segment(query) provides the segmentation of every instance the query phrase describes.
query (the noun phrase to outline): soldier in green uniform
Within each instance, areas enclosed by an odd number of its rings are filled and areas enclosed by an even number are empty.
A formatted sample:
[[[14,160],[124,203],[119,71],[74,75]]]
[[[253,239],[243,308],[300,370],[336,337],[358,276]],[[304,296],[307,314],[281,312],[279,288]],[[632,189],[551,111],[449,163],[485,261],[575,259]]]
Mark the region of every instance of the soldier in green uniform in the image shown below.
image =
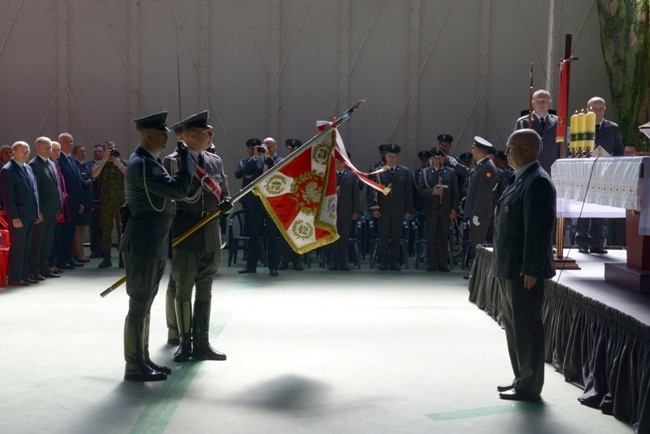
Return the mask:
[[[170,368],[152,363],[148,350],[150,315],[150,310],[171,251],[171,230],[173,214],[173,200],[180,200],[187,197],[195,167],[189,158],[189,150],[179,142],[179,165],[177,173],[172,177],[165,170],[158,155],[166,147],[169,131],[165,123],[167,112],[162,112],[134,120],[139,137],[139,145],[131,156],[125,173],[125,190],[126,202],[123,219],[124,231],[121,241],[120,250],[124,258],[126,277],[126,291],[130,298],[124,329],[125,380],[142,381],[164,381],[171,372]]]
[[[120,159],[120,154],[115,148],[115,143],[111,141],[106,141],[103,145],[103,158],[94,164],[91,173],[93,179],[98,179],[101,202],[99,212],[100,240],[100,252],[103,258],[102,262],[98,266],[98,268],[106,268],[112,266],[111,255],[113,225],[115,225],[118,235],[118,245],[122,233],[120,219],[120,209],[124,203],[125,198],[124,193],[124,175],[126,171],[125,162]]]
[[[190,358],[205,360],[225,360],[227,355],[214,349],[209,343],[209,330],[213,279],[218,270],[220,262],[221,234],[219,219],[212,219],[173,249],[171,272],[176,289],[174,301],[177,325],[179,329],[180,344],[174,355],[174,362],[186,361]],[[211,141],[214,134],[208,122],[208,112],[204,111],[186,118],[180,122],[185,143],[189,149],[190,157],[198,166],[187,197],[176,201],[176,209],[172,229],[174,238],[179,236],[208,214],[220,208],[223,214],[229,213],[233,208],[229,200],[229,189],[221,158],[216,154],[206,151],[211,145]],[[169,173],[174,174],[179,168],[180,153],[176,152],[165,158],[164,165]],[[192,309],[192,291],[195,287],[194,309]]]

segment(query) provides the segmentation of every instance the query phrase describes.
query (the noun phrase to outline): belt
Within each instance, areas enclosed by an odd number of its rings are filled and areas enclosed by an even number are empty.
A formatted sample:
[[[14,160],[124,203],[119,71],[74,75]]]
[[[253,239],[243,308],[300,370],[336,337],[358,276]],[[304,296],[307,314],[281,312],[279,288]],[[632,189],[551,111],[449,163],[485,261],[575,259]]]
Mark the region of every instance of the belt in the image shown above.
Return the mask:
[[[166,218],[173,217],[173,211],[167,211],[159,212],[147,210],[148,211],[139,211],[129,210],[129,214],[131,218],[147,219]]]

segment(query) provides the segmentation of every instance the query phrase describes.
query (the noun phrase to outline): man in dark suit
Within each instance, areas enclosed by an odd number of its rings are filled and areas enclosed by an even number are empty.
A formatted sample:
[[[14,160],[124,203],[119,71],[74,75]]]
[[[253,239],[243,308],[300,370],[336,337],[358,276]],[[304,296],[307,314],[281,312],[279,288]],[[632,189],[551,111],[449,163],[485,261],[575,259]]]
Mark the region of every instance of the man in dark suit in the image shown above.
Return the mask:
[[[11,245],[9,252],[8,284],[12,286],[27,286],[31,283],[38,283],[38,281],[28,277],[28,261],[34,224],[38,224],[41,221],[38,192],[32,170],[27,163],[31,149],[27,143],[20,141],[13,144],[12,148],[13,158],[0,169],[0,190],[9,226],[9,233]]]
[[[65,181],[67,196],[67,203],[70,214],[70,220],[63,223],[63,227],[55,241],[57,253],[56,266],[60,269],[69,269],[85,265],[75,260],[73,253],[73,243],[75,231],[80,216],[84,211],[81,177],[77,163],[72,156],[73,144],[73,137],[68,133],[61,133],[58,138],[61,148],[61,155],[58,160],[58,164]]]
[[[450,222],[456,218],[456,214],[459,204],[459,193],[457,177],[453,169],[445,166],[446,154],[440,147],[432,149],[433,161],[433,166],[426,168],[423,175],[419,181],[417,191],[419,196],[423,199],[427,236],[427,252],[428,266],[427,271],[439,270],[445,272],[450,272],[450,264],[448,241]]]
[[[195,166],[189,159],[189,150],[181,143],[177,144],[180,154],[178,171],[172,178],[164,168],[158,154],[165,150],[169,131],[165,123],[167,112],[162,112],[134,120],[139,138],[139,145],[130,157],[125,176],[125,189],[126,203],[123,216],[124,230],[120,246],[124,259],[126,278],[126,291],[129,296],[129,307],[124,327],[125,380],[140,381],[154,381],[165,380],[172,369],[152,363],[149,354],[149,336],[150,312],[167,261],[171,256],[171,232],[173,213],[173,200],[180,200],[186,197],[191,184]]]
[[[256,273],[257,263],[260,257],[260,238],[265,237],[268,254],[267,259],[270,276],[275,277],[279,276],[278,268],[279,262],[279,232],[275,224],[266,210],[260,198],[249,192],[248,203],[251,211],[249,217],[249,240],[247,248],[247,265],[237,272],[243,274]],[[260,145],[255,148],[255,157],[248,160],[243,170],[243,177],[250,180],[249,184],[283,159],[276,153],[277,143],[273,138],[267,137]]]
[[[528,115],[522,116],[516,120],[515,130],[530,128],[536,131],[542,139],[542,147],[539,158],[540,163],[546,172],[550,174],[552,165],[559,157],[559,145],[556,141],[557,125],[558,119],[556,115],[549,113],[549,109],[552,104],[551,94],[546,90],[540,89],[533,93],[532,105],[533,109],[532,120],[532,126],[528,122]]]
[[[347,169],[341,160],[336,159],[335,163],[337,175],[337,231],[339,235],[339,239],[330,244],[330,261],[329,270],[334,271],[338,270],[347,271],[351,270],[347,263],[350,234],[360,214],[360,191],[358,185],[358,179],[356,175]]]
[[[604,99],[599,97],[593,97],[587,102],[588,110],[596,113],[596,131],[594,148],[601,147],[612,156],[624,156],[624,147],[617,124],[603,118],[606,108],[606,104]],[[580,253],[587,253],[606,254],[608,251],[603,248],[605,239],[603,230],[604,222],[604,218],[579,218],[576,227],[576,243]]]
[[[494,147],[487,140],[475,135],[472,147],[472,154],[476,164],[469,177],[468,191],[464,210],[465,212],[464,217],[470,222],[471,252],[473,257],[477,245],[485,243],[487,239],[487,234],[489,230],[489,224],[493,215],[494,211],[492,199],[492,192],[498,182],[498,173],[496,167],[489,157],[489,150]]]
[[[544,295],[545,280],[555,275],[552,236],[555,221],[556,191],[550,178],[537,161],[542,139],[531,128],[515,131],[509,138],[506,150],[510,164],[516,171],[498,202],[495,225],[495,240],[492,265],[494,277],[498,279],[501,290],[501,304],[509,354],[514,375],[513,383],[497,386],[501,398],[511,400],[534,400],[540,397],[544,380],[544,334],[541,312]]]
[[[203,360],[226,360],[226,355],[214,349],[209,343],[209,330],[213,279],[219,268],[221,256],[221,232],[218,217],[211,220],[175,247],[172,254],[171,272],[176,289],[174,303],[180,339],[179,346],[173,357],[175,362],[183,362],[191,358]],[[217,155],[206,151],[210,146],[214,134],[208,122],[208,112],[204,111],[180,121],[180,125],[183,130],[184,141],[189,149],[190,156],[198,166],[187,197],[176,201],[176,208],[172,228],[172,234],[175,239],[209,213],[219,208],[225,213],[231,212],[232,206],[229,201],[229,189],[221,158]],[[164,165],[168,172],[173,175],[178,171],[180,154],[176,152],[165,158]],[[192,291],[195,287],[194,308],[192,310]]]
[[[39,137],[36,141],[35,147],[37,155],[28,163],[34,174],[39,195],[39,203],[43,221],[39,224],[35,225],[32,240],[29,261],[29,278],[36,280],[42,280],[46,277],[53,278],[61,276],[57,273],[51,272],[48,264],[54,242],[56,219],[61,216],[62,210],[59,192],[59,186],[56,166],[50,159],[52,151],[52,144],[50,139],[46,137]]]
[[[375,176],[378,183],[391,188],[390,193],[373,195],[369,205],[373,217],[377,219],[379,243],[379,252],[381,260],[379,271],[390,269],[396,271],[402,271],[399,262],[400,250],[404,221],[410,218],[413,207],[413,192],[411,182],[410,171],[406,166],[398,165],[400,146],[393,144],[384,145],[386,161],[385,170]]]

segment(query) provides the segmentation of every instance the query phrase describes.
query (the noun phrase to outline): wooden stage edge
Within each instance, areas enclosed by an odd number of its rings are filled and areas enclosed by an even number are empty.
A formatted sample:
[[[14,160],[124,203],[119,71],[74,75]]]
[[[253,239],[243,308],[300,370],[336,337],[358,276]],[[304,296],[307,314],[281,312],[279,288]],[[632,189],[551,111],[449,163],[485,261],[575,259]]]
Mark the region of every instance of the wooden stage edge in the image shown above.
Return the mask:
[[[637,270],[629,267],[625,264],[619,263],[605,263],[604,277],[606,281],[636,292],[644,294],[650,294],[650,271]]]

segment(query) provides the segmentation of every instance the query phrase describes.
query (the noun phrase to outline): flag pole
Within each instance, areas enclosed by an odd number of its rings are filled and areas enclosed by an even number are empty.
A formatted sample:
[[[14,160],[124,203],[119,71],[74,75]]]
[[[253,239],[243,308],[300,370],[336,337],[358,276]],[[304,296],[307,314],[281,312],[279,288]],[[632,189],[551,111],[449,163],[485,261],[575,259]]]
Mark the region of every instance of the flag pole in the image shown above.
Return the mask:
[[[299,148],[280,162],[272,167],[266,172],[231,197],[230,202],[234,204],[241,199],[258,185],[296,158],[300,154],[299,150],[300,148],[310,146],[313,141],[322,136],[325,136],[341,125],[347,122],[351,117],[352,113],[367,100],[363,99],[358,101],[347,110],[329,126],[322,132],[313,137]],[[180,235],[172,240],[172,249],[210,221],[221,214],[221,209],[216,209],[205,216]],[[101,292],[100,297],[105,297],[121,285],[125,283],[127,277],[123,277]]]

